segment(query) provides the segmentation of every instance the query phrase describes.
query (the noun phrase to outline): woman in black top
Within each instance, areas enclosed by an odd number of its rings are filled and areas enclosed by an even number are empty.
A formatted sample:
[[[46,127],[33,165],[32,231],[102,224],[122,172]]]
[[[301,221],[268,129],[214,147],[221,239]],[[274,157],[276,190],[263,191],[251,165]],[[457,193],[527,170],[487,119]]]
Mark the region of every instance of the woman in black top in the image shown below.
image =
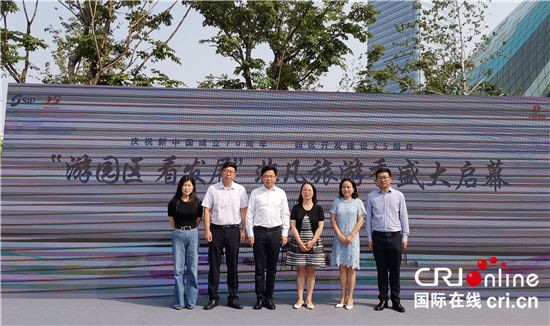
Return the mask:
[[[173,308],[179,310],[185,307],[192,310],[196,304],[198,293],[198,284],[197,279],[199,239],[197,226],[201,223],[203,209],[200,201],[196,195],[195,182],[193,178],[189,176],[183,176],[179,182],[177,190],[175,195],[168,205],[168,216],[170,224],[173,228],[172,243],[172,248],[174,260],[174,273],[175,283],[173,295]],[[184,274],[185,266],[187,266],[187,287],[184,286]]]
[[[293,266],[297,268],[297,284],[298,300],[293,308],[298,309],[304,305],[303,296],[303,291],[307,273],[307,292],[306,307],[313,310],[312,296],[315,280],[315,267],[324,268],[325,264],[324,251],[321,236],[324,224],[324,213],[322,207],[317,205],[316,190],[312,183],[307,182],[302,185],[298,200],[299,204],[295,205],[292,209],[291,216],[291,226],[293,237],[290,242],[289,249],[287,253],[287,266]]]

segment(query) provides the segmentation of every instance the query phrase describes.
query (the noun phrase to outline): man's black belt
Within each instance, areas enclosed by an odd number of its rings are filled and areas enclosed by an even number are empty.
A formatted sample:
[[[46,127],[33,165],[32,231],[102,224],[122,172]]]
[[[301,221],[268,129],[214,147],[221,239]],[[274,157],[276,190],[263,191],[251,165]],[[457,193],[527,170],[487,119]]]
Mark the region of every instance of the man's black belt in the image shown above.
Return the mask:
[[[176,227],[176,229],[183,230],[191,230],[196,228],[198,226],[194,225],[196,226],[182,226]]]
[[[374,229],[373,234],[377,234],[382,235],[389,238],[390,237],[398,235],[401,235],[401,231],[391,232],[387,232],[375,231]]]
[[[211,227],[221,228],[224,229],[235,228],[239,228],[240,226],[241,225],[237,224],[221,225],[211,224]]]
[[[256,226],[253,228],[257,228],[257,229],[265,231],[270,232],[281,229],[281,226],[271,227],[271,228],[260,226]]]

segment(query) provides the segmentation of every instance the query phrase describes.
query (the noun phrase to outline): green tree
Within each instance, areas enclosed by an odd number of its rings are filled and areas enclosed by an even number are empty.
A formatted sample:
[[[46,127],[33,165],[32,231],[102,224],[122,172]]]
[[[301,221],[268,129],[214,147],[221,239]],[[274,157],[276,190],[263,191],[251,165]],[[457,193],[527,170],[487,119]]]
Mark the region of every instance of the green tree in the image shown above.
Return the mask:
[[[160,85],[170,87],[184,84],[180,81],[171,79],[165,74],[155,69],[148,70],[146,64],[166,60],[181,64],[173,49],[168,45],[189,13],[190,7],[186,12],[166,40],[158,40],[153,37],[155,32],[172,25],[173,18],[171,11],[179,2],[175,2],[163,10],[157,10],[158,1],[88,1],[58,1],[72,16],[67,20],[61,19],[62,29],[47,28],[54,35],[54,43],[57,47],[53,54],[54,63],[60,70],[59,74],[51,73],[49,62],[43,83],[52,83],[107,85],[148,86]]]
[[[32,26],[38,10],[38,1],[36,1],[34,11],[30,19],[25,0],[21,2],[25,16],[26,22],[26,31],[13,31],[8,28],[8,15],[17,13],[20,9],[15,1],[0,1],[1,15],[0,32],[1,44],[0,46],[2,69],[5,75],[6,71],[17,83],[25,83],[30,69],[37,70],[39,68],[32,64],[30,58],[30,54],[40,48],[45,49],[47,45],[44,40],[32,36],[31,33]]]
[[[208,76],[206,76],[204,81],[198,83],[198,88],[217,89],[245,89],[246,85],[239,79],[235,79],[229,78],[228,74],[223,74],[219,77],[216,77],[211,74]]]
[[[371,36],[366,27],[375,21],[373,6],[359,2],[353,4],[347,13],[344,7],[348,1],[325,1],[320,4],[312,1],[194,1],[189,4],[204,17],[203,26],[211,26],[219,29],[217,35],[200,42],[214,45],[218,54],[230,58],[238,64],[233,73],[241,76],[247,89],[298,90],[312,90],[319,86],[319,78],[333,66],[344,66],[343,56],[353,52],[345,43],[351,36],[364,43]],[[254,55],[253,50],[266,44],[274,55],[269,59]],[[241,83],[232,83],[240,88]],[[221,81],[228,81],[222,77]]]
[[[373,70],[374,66],[379,59],[385,55],[385,47],[379,44],[374,44],[366,53],[359,56],[357,61],[360,62],[366,59],[367,65],[361,69],[353,63],[350,67],[345,67],[343,77],[339,84],[339,90],[346,91],[351,91],[371,93],[385,93],[389,92],[384,89],[388,84],[388,82],[393,76],[388,73],[387,70]]]
[[[412,23],[396,26],[397,31],[402,35],[404,40],[392,45],[407,48],[392,59],[394,60],[402,56],[412,57],[403,65],[396,64],[392,61],[386,68],[377,73],[379,79],[398,82],[402,92],[409,90],[414,93],[429,94],[475,95],[502,95],[502,89],[495,86],[490,81],[494,72],[486,67],[488,61],[498,56],[506,56],[503,52],[492,53],[488,56],[482,54],[491,42],[491,37],[497,34],[486,35],[482,33],[487,27],[484,22],[486,3],[480,1],[476,2],[449,0],[433,0],[428,7],[425,2],[416,0],[412,7],[418,10],[417,19]],[[414,28],[416,32],[412,38],[406,40],[405,31],[410,28]],[[415,82],[411,75],[415,72],[421,72],[421,82]]]

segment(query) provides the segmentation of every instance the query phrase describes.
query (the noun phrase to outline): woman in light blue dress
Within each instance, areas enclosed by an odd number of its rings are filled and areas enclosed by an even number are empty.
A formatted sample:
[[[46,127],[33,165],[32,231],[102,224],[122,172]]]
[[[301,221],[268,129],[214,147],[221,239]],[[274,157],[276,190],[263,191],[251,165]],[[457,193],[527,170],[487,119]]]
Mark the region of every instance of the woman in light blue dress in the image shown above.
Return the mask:
[[[349,178],[345,178],[340,182],[339,198],[335,199],[330,210],[332,227],[334,228],[335,233],[332,250],[331,261],[331,266],[339,266],[340,273],[341,293],[341,297],[340,302],[335,306],[339,308],[345,307],[348,311],[353,308],[353,292],[356,281],[356,276],[355,269],[359,269],[360,242],[358,233],[363,223],[366,212],[364,204],[358,197],[358,192],[355,182]]]

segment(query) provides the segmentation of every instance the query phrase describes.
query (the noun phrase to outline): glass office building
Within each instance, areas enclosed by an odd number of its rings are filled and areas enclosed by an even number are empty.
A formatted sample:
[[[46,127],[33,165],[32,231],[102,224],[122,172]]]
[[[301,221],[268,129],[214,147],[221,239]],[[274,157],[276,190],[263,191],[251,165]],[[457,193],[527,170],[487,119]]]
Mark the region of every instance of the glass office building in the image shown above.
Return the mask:
[[[491,44],[485,52],[478,54],[478,70],[474,75],[491,68],[493,75],[491,82],[503,88],[505,92],[511,95],[518,95],[542,97],[550,97],[550,1],[524,1],[493,30],[497,35],[493,37]],[[395,30],[395,25],[413,22],[417,15],[417,10],[412,9],[413,1],[368,1],[375,9],[381,12],[377,17],[377,22],[369,27],[369,31],[374,35],[374,39],[369,40],[369,44],[382,44],[386,49],[386,53],[374,66],[374,70],[384,69],[394,56],[409,48],[393,46],[393,42],[401,42],[412,37],[417,32],[413,29],[406,30],[406,35],[402,36]],[[405,64],[406,60],[416,60],[415,54],[405,56],[401,56],[393,62],[400,65]],[[390,83],[385,89],[392,93],[399,93],[401,88],[395,83]],[[422,81],[422,76],[419,72],[411,76],[417,83]],[[505,53],[505,57],[489,58],[492,54],[501,51]],[[430,5],[430,1],[420,1],[424,7]]]
[[[414,22],[417,15],[417,10],[413,9],[413,1],[369,1],[368,3],[373,5],[374,10],[380,11],[380,14],[376,16],[377,21],[367,29],[375,37],[368,41],[369,47],[373,44],[380,44],[384,46],[386,50],[384,56],[374,65],[373,70],[380,70],[386,68],[386,65],[391,62],[395,55],[399,55],[401,51],[406,51],[411,50],[407,47],[400,47],[392,45],[395,42],[402,42],[406,40],[410,40],[416,32],[414,29],[407,29],[404,36],[400,34],[396,31],[395,25],[399,25]],[[412,61],[416,59],[415,54],[406,56],[400,55],[397,60],[394,60],[395,64],[404,65],[408,59]],[[399,85],[391,81],[385,89],[392,93],[399,93],[400,89]],[[410,76],[418,83],[421,77],[420,73],[416,73]]]
[[[480,65],[480,69],[493,69],[493,77],[491,82],[503,88],[508,94],[541,97],[550,97],[550,1],[523,1],[516,10],[506,17],[494,30],[497,34],[492,40],[490,47],[484,52],[479,54],[481,58],[489,58],[490,54],[500,51],[505,53],[508,57],[497,57],[493,59],[488,59],[484,65]],[[508,43],[503,45],[503,41]]]

